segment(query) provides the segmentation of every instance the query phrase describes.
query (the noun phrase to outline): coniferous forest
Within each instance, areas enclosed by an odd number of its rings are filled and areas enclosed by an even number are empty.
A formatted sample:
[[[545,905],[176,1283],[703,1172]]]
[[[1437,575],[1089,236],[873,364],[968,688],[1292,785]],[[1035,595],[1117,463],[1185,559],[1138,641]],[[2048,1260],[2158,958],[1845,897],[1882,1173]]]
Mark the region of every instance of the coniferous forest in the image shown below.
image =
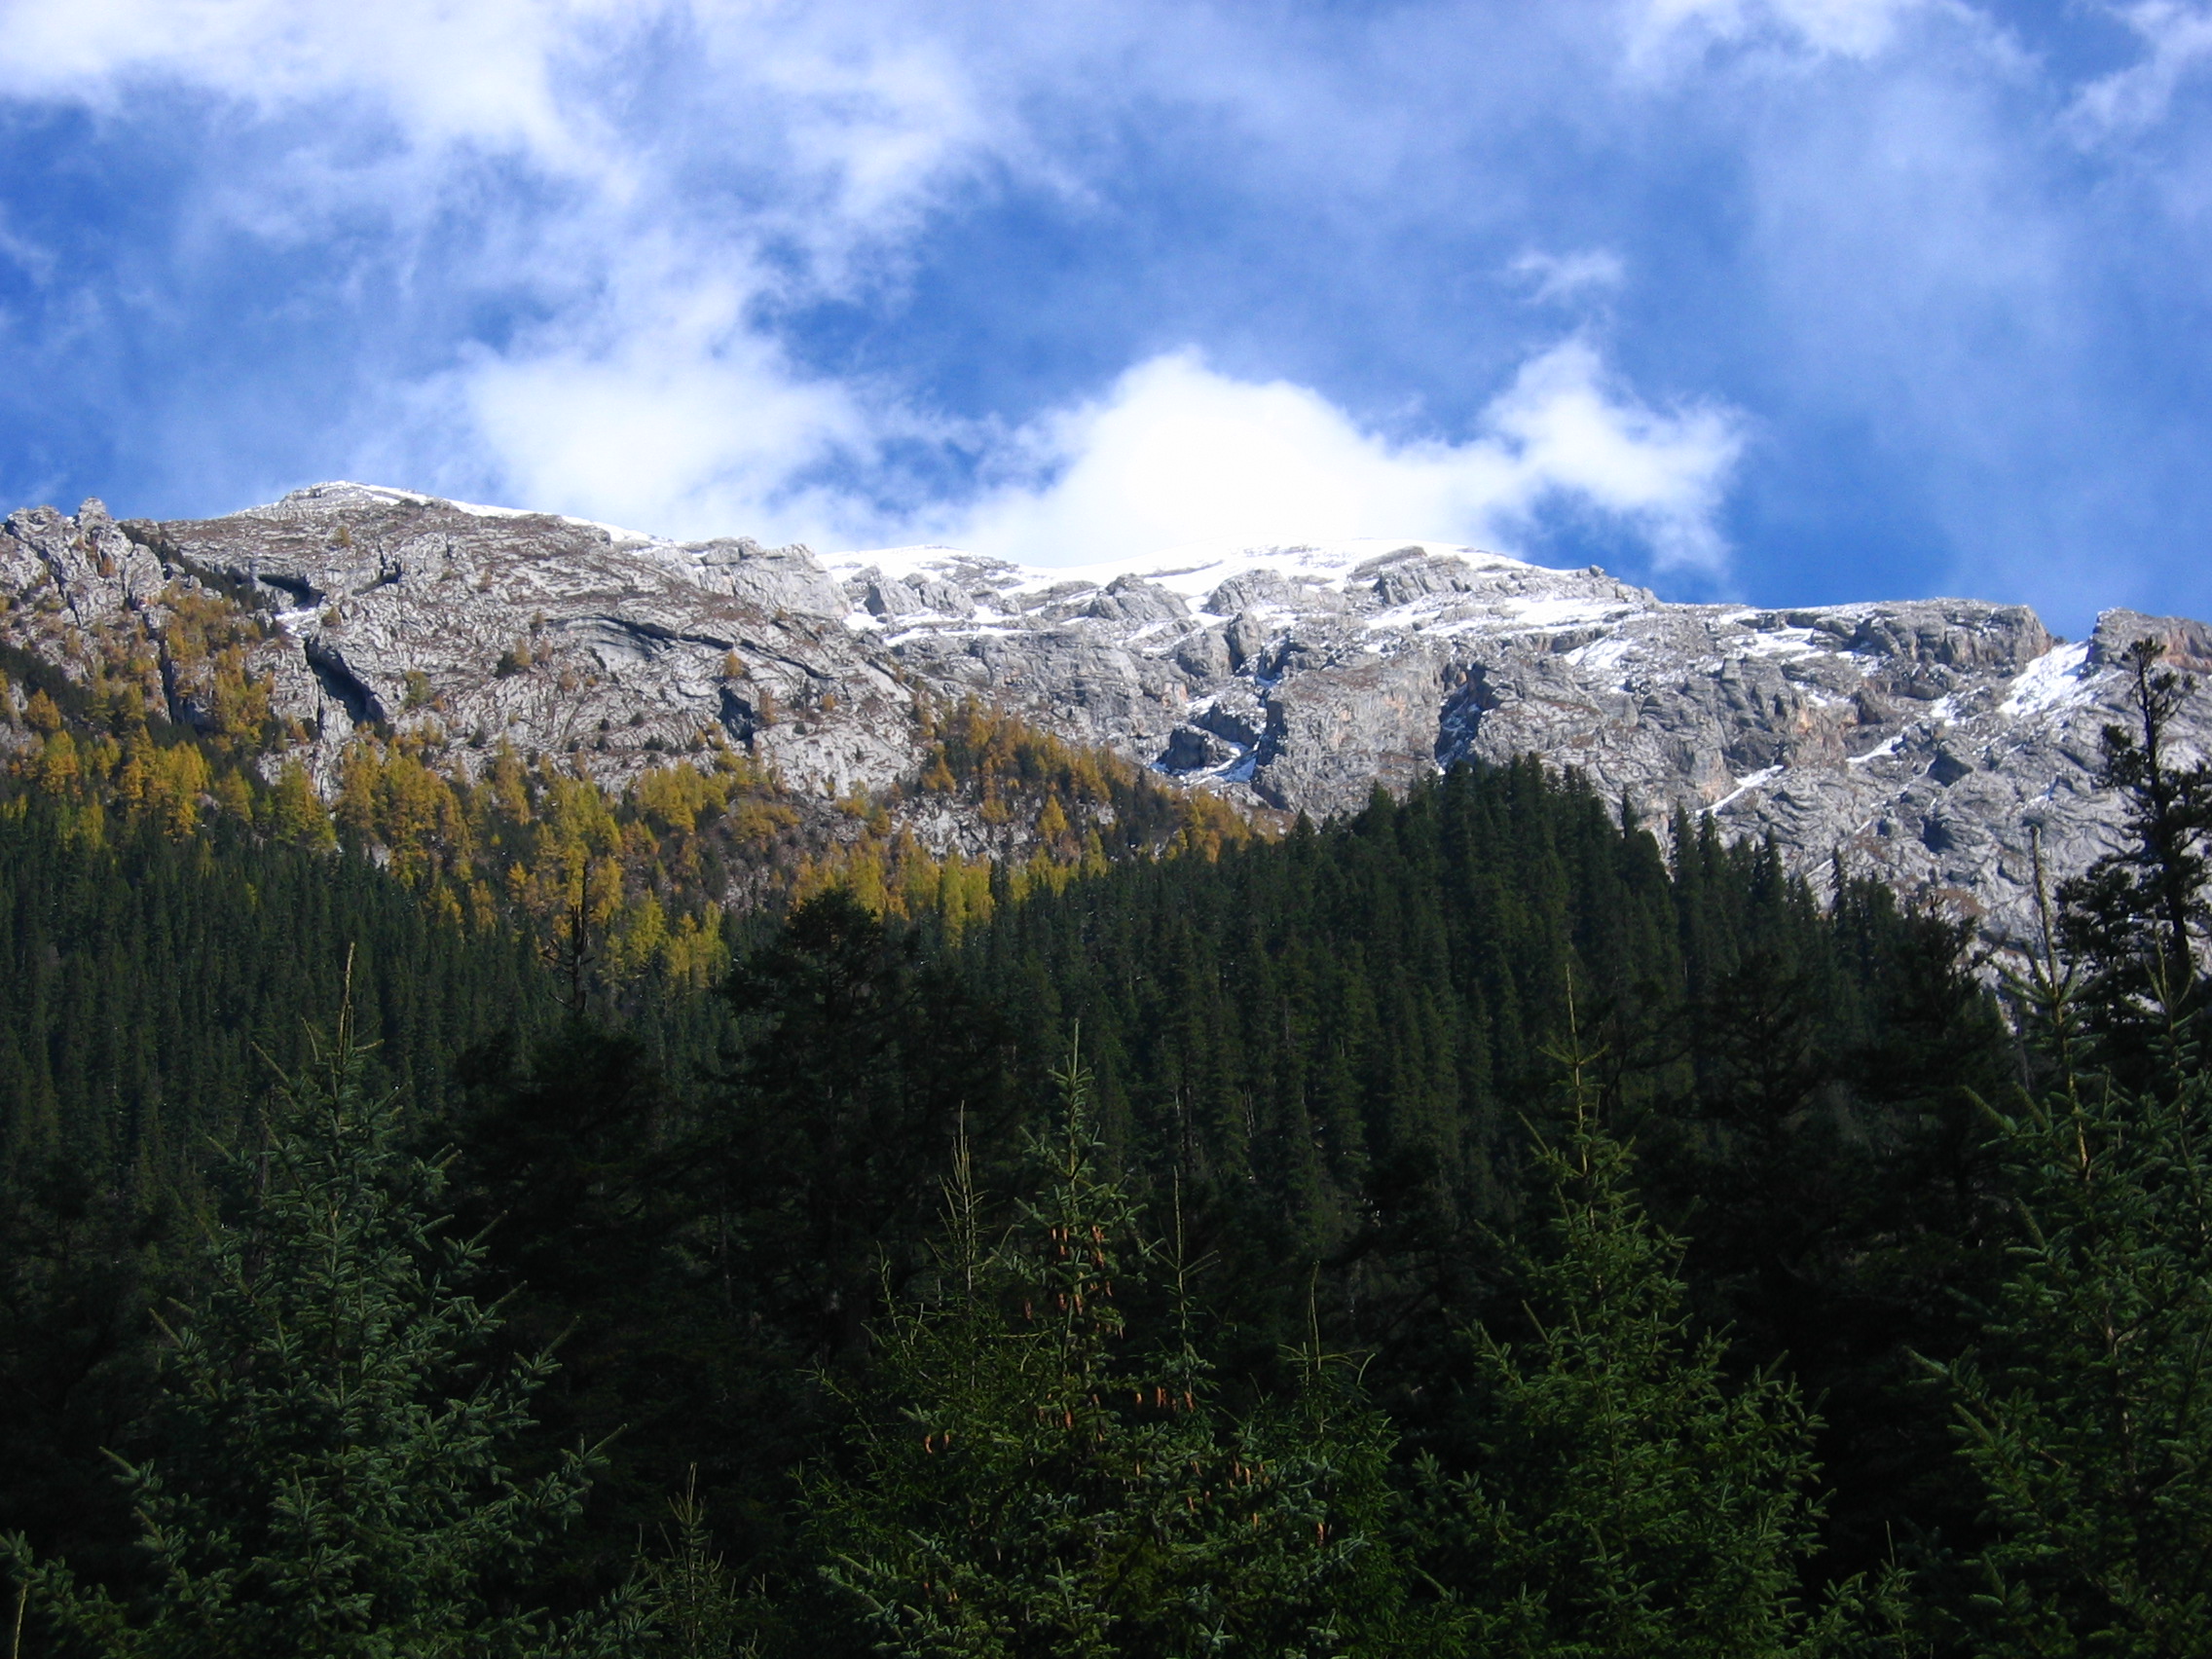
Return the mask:
[[[2175,763],[2160,739],[2190,686],[2138,646],[2133,721],[2106,732],[2104,779],[2128,813],[2117,850],[2050,894],[2046,945],[2033,959],[1993,955],[1968,919],[1907,903],[1840,864],[1818,889],[1699,819],[1652,823],[1532,761],[1451,774],[1324,826],[1109,836],[1133,783],[1024,869],[813,863],[746,914],[669,931],[634,870],[677,863],[703,811],[770,811],[772,783],[731,772],[555,832],[576,798],[519,774],[476,839],[518,846],[510,902],[469,874],[461,795],[403,857],[367,858],[293,781],[237,783],[235,811],[92,789],[48,746],[0,797],[0,1497],[13,1654],[1297,1656],[2200,1655],[2212,1651],[2212,1093],[2205,1067],[2212,771]],[[1015,793],[1034,754],[970,712],[940,784]]]

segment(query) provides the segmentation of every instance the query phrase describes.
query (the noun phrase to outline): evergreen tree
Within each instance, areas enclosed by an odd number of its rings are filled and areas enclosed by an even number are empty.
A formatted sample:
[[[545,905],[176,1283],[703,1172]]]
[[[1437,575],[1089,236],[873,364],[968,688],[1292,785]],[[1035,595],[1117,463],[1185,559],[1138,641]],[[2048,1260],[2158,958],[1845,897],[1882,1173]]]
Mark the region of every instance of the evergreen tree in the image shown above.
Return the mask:
[[[931,1185],[963,1111],[990,1118],[1001,1090],[1003,1038],[995,1013],[920,956],[917,939],[873,915],[846,889],[831,889],[798,905],[777,937],[738,965],[723,990],[743,1025],[726,1076],[727,1091],[711,1114],[698,1154],[701,1175],[714,1183],[741,1253],[740,1269],[755,1314],[807,1362],[849,1361],[863,1353],[882,1261],[901,1265],[927,1233]]]
[[[682,1495],[668,1504],[676,1528],[663,1556],[643,1564],[644,1590],[667,1651],[676,1659],[752,1659],[761,1651],[756,1628],[765,1622],[759,1599],[743,1588],[716,1546],[693,1477]]]
[[[2133,728],[2116,723],[2104,726],[2099,783],[2121,796],[2125,811],[2122,845],[2095,862],[2084,875],[2061,885],[2061,940],[2071,957],[2089,969],[2083,995],[2094,1027],[2109,1031],[2134,1030],[2138,1048],[2160,1021],[2154,1011],[2190,1005],[2200,969],[2198,946],[2212,923],[2207,837],[2212,835],[2212,758],[2182,765],[2171,752],[2171,722],[2196,687],[2194,678],[2157,667],[2166,647],[2155,639],[2131,644],[2123,658]]]
[[[1081,1073],[1068,1072],[1064,1124],[1031,1143],[1044,1190],[1004,1242],[990,1243],[963,1156],[935,1299],[896,1309],[885,1327],[875,1383],[858,1396],[849,1470],[816,1473],[807,1489],[808,1525],[835,1601],[885,1654],[966,1659],[1173,1659],[1202,1653],[1280,1656],[1380,1651],[1393,1579],[1384,1545],[1387,1440],[1380,1421],[1329,1375],[1318,1375],[1294,1406],[1238,1419],[1224,1411],[1187,1327],[1150,1348],[1131,1333],[1122,1309],[1161,1262],[1121,1184],[1102,1170]]]
[[[1688,1235],[1680,1269],[1699,1328],[1728,1330],[1732,1372],[1780,1363],[1822,1408],[1815,1452],[1832,1490],[1808,1578],[1878,1572],[1893,1556],[1899,1526],[1971,1530],[1977,1500],[1954,1456],[1947,1416],[1932,1406],[1919,1354],[1953,1357],[1974,1339],[1974,1313],[2003,1274],[2003,1214],[1976,1088],[1986,1097],[2015,1075],[2009,1035],[1966,950],[1967,930],[1933,913],[1899,913],[1888,890],[1841,877],[1830,920],[1838,951],[1754,949],[1712,983],[1682,1034],[1695,1072],[1680,1096],[1639,1124],[1639,1194],[1660,1225]]]
[[[0,1533],[34,1527],[44,1548],[62,1551],[97,1574],[126,1575],[133,1559],[128,1504],[103,1451],[122,1444],[152,1392],[154,1354],[147,1316],[175,1272],[164,1249],[180,1229],[176,1204],[100,1189],[81,1168],[56,1157],[0,1183]]]
[[[461,1235],[481,1239],[479,1295],[498,1295],[510,1346],[523,1350],[559,1344],[562,1365],[532,1402],[536,1425],[517,1460],[535,1468],[576,1441],[610,1441],[581,1520],[564,1535],[557,1604],[580,1606],[631,1571],[638,1534],[667,1515],[668,1492],[690,1485],[724,1513],[730,1508],[723,1485],[731,1447],[761,1448],[761,1424],[728,1398],[728,1373],[753,1346],[732,1339],[699,1247],[696,1195],[684,1179],[688,1147],[672,1141],[679,1097],[636,1038],[571,1019],[532,1048],[502,1039],[465,1054],[458,1068],[466,1087],[462,1109],[435,1131],[450,1153],[445,1202]],[[785,1481],[788,1455],[758,1476],[762,1487]]]
[[[2046,963],[2033,982],[2036,1022],[2054,1082],[2008,1114],[1992,1114],[2024,1233],[1980,1350],[1936,1369],[1957,1406],[1963,1456],[1979,1480],[1995,1536],[1970,1559],[1951,1610],[1972,1652],[1985,1656],[2106,1654],[2131,1659],[2176,1659],[2212,1652],[2212,1094],[2195,1033],[2170,1009],[2152,1083],[2134,1090],[2085,1069],[2075,983]]]
[[[6,1545],[31,1604],[77,1651],[137,1659],[203,1659],[296,1653],[365,1659],[616,1651],[616,1619],[580,1620],[559,1631],[505,1603],[503,1579],[577,1510],[590,1459],[577,1453],[537,1480],[516,1481],[501,1454],[530,1421],[530,1397],[552,1367],[546,1356],[501,1371],[480,1357],[499,1318],[460,1290],[476,1249],[441,1235],[435,1207],[444,1179],[438,1164],[405,1154],[393,1100],[364,1091],[361,1054],[343,1021],[335,1044],[285,1088],[263,1149],[231,1152],[226,1169],[242,1190],[242,1214],[213,1232],[200,1290],[175,1329],[158,1413],[157,1458],[126,1466],[155,1581],[142,1608],[79,1584],[63,1565],[35,1562],[20,1536]]]
[[[1796,1598],[1798,1567],[1817,1538],[1810,1416],[1792,1385],[1769,1372],[1733,1386],[1723,1375],[1724,1341],[1689,1330],[1677,1242],[1649,1224],[1629,1189],[1630,1152],[1596,1124],[1579,1063],[1565,1135],[1534,1148],[1550,1209],[1542,1245],[1517,1251],[1529,1334],[1517,1343],[1478,1326],[1470,1412],[1479,1451],[1472,1472],[1455,1477],[1424,1461],[1426,1556],[1464,1651],[1553,1659],[1751,1659],[1800,1651],[1842,1631],[1840,1607],[1811,1636]]]

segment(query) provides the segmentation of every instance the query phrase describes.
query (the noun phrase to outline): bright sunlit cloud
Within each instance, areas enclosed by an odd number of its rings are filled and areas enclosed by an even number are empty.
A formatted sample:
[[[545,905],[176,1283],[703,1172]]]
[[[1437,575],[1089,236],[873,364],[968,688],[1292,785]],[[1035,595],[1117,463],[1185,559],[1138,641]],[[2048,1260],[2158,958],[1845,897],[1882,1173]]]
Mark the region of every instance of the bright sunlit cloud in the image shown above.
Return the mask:
[[[933,535],[1049,562],[1200,539],[1385,535],[1476,541],[1561,564],[1601,556],[1682,598],[1735,592],[1778,603],[1965,590],[2042,603],[2075,632],[2097,602],[2212,611],[2200,536],[2212,500],[2199,460],[2212,432],[2212,148],[2200,142],[2212,41],[2208,0],[2016,9],[1975,0],[1419,0],[1383,8],[1267,8],[1211,0],[1047,9],[1007,0],[9,0],[0,30],[0,491],[108,496],[131,512],[213,512],[324,476],[355,475],[679,533],[867,543]]]
[[[1124,374],[1101,400],[1052,418],[1029,441],[1051,461],[1050,481],[1001,489],[942,531],[947,541],[1026,561],[1090,562],[1195,541],[1259,544],[1384,535],[1516,547],[1534,510],[1561,498],[1617,517],[1648,539],[1659,564],[1719,574],[1726,551],[1713,518],[1740,448],[1737,419],[1721,410],[1656,413],[1610,387],[1594,350],[1570,341],[1534,358],[1485,413],[1482,435],[1466,441],[1395,443],[1365,431],[1310,389],[1286,383],[1249,384],[1221,376],[1188,351],[1155,359]]]
[[[489,461],[507,498],[691,537],[810,528],[793,522],[795,480],[841,451],[865,450],[877,435],[868,415],[843,386],[798,376],[770,340],[733,321],[742,294],[690,295],[690,311],[653,327],[629,330],[604,353],[550,346],[514,359],[486,359],[439,387],[472,454]]]
[[[1366,430],[1310,387],[1225,377],[1191,350],[1162,355],[1124,372],[1100,398],[1050,414],[998,441],[993,467],[1003,477],[968,502],[889,506],[822,481],[829,462],[842,457],[866,478],[891,444],[943,442],[949,435],[898,409],[868,408],[835,383],[802,380],[759,341],[705,309],[676,325],[701,338],[629,340],[608,356],[546,354],[479,364],[442,388],[449,420],[491,453],[511,496],[585,517],[698,536],[735,527],[822,546],[939,540],[1033,564],[1085,563],[1195,541],[1262,543],[1389,535],[1524,550],[1534,516],[1552,505],[1607,517],[1662,570],[1724,577],[1727,547],[1717,520],[1742,444],[1742,416],[1713,405],[1656,411],[1616,383],[1588,343],[1571,339],[1532,358],[1484,412],[1474,438],[1398,442]]]

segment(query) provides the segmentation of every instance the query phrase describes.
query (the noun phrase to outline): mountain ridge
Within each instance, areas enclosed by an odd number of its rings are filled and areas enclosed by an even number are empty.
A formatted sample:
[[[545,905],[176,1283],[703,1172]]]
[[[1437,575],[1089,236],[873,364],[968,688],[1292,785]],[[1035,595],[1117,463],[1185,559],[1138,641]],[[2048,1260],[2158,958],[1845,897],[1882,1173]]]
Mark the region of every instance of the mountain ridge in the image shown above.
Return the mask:
[[[1379,539],[1246,549],[1190,546],[1085,568],[1030,567],[952,548],[913,547],[823,555],[736,537],[682,542],[585,521],[341,481],[212,520],[117,523],[100,503],[17,510],[0,533],[0,640],[78,678],[127,682],[170,719],[203,724],[231,680],[264,697],[280,739],[265,765],[297,757],[325,788],[356,732],[405,733],[466,771],[501,743],[609,781],[713,747],[738,746],[804,790],[838,798],[883,791],[918,766],[931,709],[970,696],[1256,811],[1337,813],[1456,761],[1537,755],[1646,816],[1709,813],[1728,833],[1769,835],[1816,881],[1833,860],[1981,917],[1998,939],[2018,942],[2033,931],[2035,845],[2054,878],[2083,867],[2110,842],[2117,810],[2094,790],[2099,729],[2120,711],[2119,654],[2138,636],[2162,638],[2181,667],[2212,671],[2212,628],[2112,609],[2086,642],[2058,642],[2027,607],[1950,599],[1795,608],[1672,604],[1598,569],[1553,571],[1474,548]],[[986,843],[979,828],[940,804],[913,827],[924,839],[971,853]],[[2212,752],[2212,722],[2197,705],[2178,732],[2185,753]]]

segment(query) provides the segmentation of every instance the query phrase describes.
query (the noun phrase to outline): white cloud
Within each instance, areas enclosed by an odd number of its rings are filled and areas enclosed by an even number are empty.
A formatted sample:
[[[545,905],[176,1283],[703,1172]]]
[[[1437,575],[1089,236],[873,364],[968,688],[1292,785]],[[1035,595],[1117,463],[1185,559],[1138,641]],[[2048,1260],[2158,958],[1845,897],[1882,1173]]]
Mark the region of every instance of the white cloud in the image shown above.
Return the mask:
[[[649,325],[631,315],[613,340],[533,341],[528,349],[505,356],[486,355],[430,388],[470,457],[489,469],[506,499],[682,535],[756,533],[822,514],[796,498],[799,477],[843,451],[867,451],[882,434],[845,386],[796,374],[769,339],[741,324],[742,288],[682,293],[680,308]]]
[[[1671,37],[1689,32],[1730,43],[1781,37],[1819,54],[1860,58],[1872,56],[1890,44],[1901,16],[1929,4],[1929,0],[1638,0],[1632,12],[1631,39],[1635,55],[1643,57],[1662,48]]]
[[[1124,184],[1094,166],[1121,123],[1195,107],[1260,159],[1231,182],[1263,210],[1274,191],[1319,217],[1273,257],[1294,266],[1342,230],[1348,271],[1394,236],[1437,239],[1443,203],[1477,281],[1506,259],[1533,301],[1586,307],[1622,285],[1632,256],[1640,293],[1695,279],[1623,221],[1517,198],[1532,169],[1510,134],[1567,109],[1572,137],[1634,185],[1633,149],[1669,141],[1641,124],[1652,110],[1765,155],[1764,105],[1722,92],[1684,112],[1589,84],[1619,59],[1622,18],[1685,63],[1718,43],[1725,64],[1828,64],[1836,83],[1896,80],[1914,57],[1889,49],[1912,15],[1956,13],[1961,0],[1603,0],[1526,13],[1417,0],[1372,27],[1280,29],[1232,6],[1143,0],[1069,12],[994,0],[0,0],[0,70],[13,96],[74,100],[122,119],[167,87],[215,97],[217,143],[258,120],[270,129],[228,194],[203,179],[197,210],[314,246],[324,220],[387,218],[429,301],[404,384],[371,388],[350,470],[686,535],[725,532],[841,540],[941,535],[1042,560],[1078,559],[1187,539],[1403,535],[1514,545],[1550,505],[1609,516],[1649,544],[1655,565],[1710,578],[1727,563],[1717,518],[1742,447],[1742,422],[1722,405],[1650,406],[1579,340],[1533,357],[1458,442],[1390,442],[1299,384],[1229,380],[1188,353],[1143,360],[1084,404],[1024,422],[958,424],[915,403],[911,386],[822,376],[786,352],[782,319],[818,302],[894,293],[920,228],[977,179],[1094,194],[1109,215]],[[970,505],[943,505],[898,471],[903,449],[941,481],[952,442],[980,461],[987,487]],[[499,320],[440,359],[423,342],[474,307]],[[1177,315],[1127,352],[1208,333]],[[452,243],[427,203],[467,222]],[[1791,90],[1826,83],[1809,75],[1758,77]],[[1895,242],[1924,246],[1935,213]]]
[[[995,40],[989,6],[946,17],[783,0],[394,0],[373,9],[280,0],[19,0],[0,12],[0,67],[17,96],[74,100],[112,114],[166,87],[210,94],[270,127],[287,165],[203,208],[265,238],[313,240],[323,216],[379,211],[423,240],[418,266],[438,261],[428,203],[473,202],[487,164],[511,157],[562,191],[559,210],[520,210],[496,187],[485,194],[493,224],[460,279],[519,297],[537,320],[394,389],[365,418],[351,469],[666,532],[850,539],[934,533],[1049,563],[1203,538],[1287,539],[1396,534],[1510,544],[1538,508],[1563,500],[1616,517],[1648,541],[1659,566],[1716,573],[1725,556],[1714,520],[1740,443],[1732,416],[1708,408],[1655,412],[1616,386],[1587,345],[1572,341],[1530,361],[1466,442],[1389,443],[1302,386],[1230,381],[1188,353],[1139,363],[1095,400],[1014,427],[956,424],[914,408],[896,389],[814,375],[793,364],[764,313],[850,291],[895,269],[902,240],[952,185],[988,166],[1061,184],[1014,113],[1071,61],[1124,52],[1144,31],[1119,24],[1094,40],[1003,14],[1019,45]],[[943,457],[951,437],[983,454],[984,494],[967,507],[935,504],[897,473],[901,446]],[[1619,256],[1595,248],[1518,261],[1540,300],[1568,300],[1620,282]],[[665,114],[641,105],[621,62],[674,52],[690,66]]]
[[[930,527],[940,539],[1035,563],[1082,563],[1193,541],[1266,543],[1388,535],[1513,547],[1537,508],[1563,501],[1616,517],[1649,543],[1657,566],[1718,575],[1726,550],[1714,522],[1742,439],[1735,415],[1712,407],[1657,412],[1612,384],[1592,348],[1573,339],[1531,360],[1485,413],[1480,433],[1466,442],[1394,442],[1365,431],[1314,390],[1283,382],[1257,384],[1222,377],[1190,351],[1159,357],[1126,371],[1101,399],[1052,417],[1026,435],[1041,476],[1002,487],[956,519]]]
[[[124,121],[176,91],[225,106],[215,130],[261,144],[238,176],[216,175],[188,206],[189,238],[210,245],[234,234],[286,246],[347,244],[363,225],[383,223],[402,292],[527,318],[496,347],[455,340],[450,360],[404,385],[384,381],[356,417],[349,469],[694,535],[842,522],[863,508],[808,490],[802,476],[847,455],[864,464],[913,424],[895,399],[794,369],[766,313],[858,292],[896,269],[903,237],[972,167],[1028,166],[1023,141],[942,41],[889,8],[804,4],[799,0],[388,0],[375,7],[296,0],[11,0],[0,4],[0,74],[9,99],[67,102]]]
[[[1625,280],[1625,265],[1617,254],[1607,249],[1593,249],[1565,254],[1549,254],[1532,250],[1523,253],[1507,267],[1512,274],[1532,280],[1531,299],[1536,302],[1570,300],[1586,292],[1617,287]]]
[[[987,436],[797,372],[757,336],[735,324],[729,300],[701,295],[654,333],[533,347],[508,358],[485,357],[434,387],[433,410],[417,412],[412,456],[372,448],[355,470],[407,477],[465,495],[470,476],[489,477],[499,498],[676,535],[743,533],[827,547],[936,540],[1042,565],[1082,563],[1198,541],[1260,544],[1390,535],[1521,549],[1537,510],[1560,505],[1611,518],[1649,548],[1654,567],[1710,579],[1724,574],[1727,548],[1715,523],[1743,441],[1740,417],[1714,406],[1657,411],[1617,385],[1589,345],[1572,339],[1527,362],[1464,442],[1394,442],[1366,430],[1310,387],[1229,379],[1185,350],[1129,368],[1098,398],[997,434],[984,465],[993,481],[968,503],[878,504],[900,491],[890,448]],[[429,449],[441,445],[480,471],[440,478]]]
[[[267,111],[334,96],[378,98],[416,142],[526,146],[542,159],[572,165],[584,158],[577,107],[558,95],[554,82],[560,66],[599,28],[648,26],[662,8],[645,0],[483,0],[458,6],[437,0],[382,0],[375,6],[300,5],[294,0],[18,0],[0,13],[0,67],[15,97],[43,96],[115,106],[128,93],[160,83],[188,85]]]
[[[2114,14],[2144,41],[2150,52],[2142,60],[2094,80],[2083,89],[2070,112],[2079,129],[2089,135],[2137,131],[2162,120],[2183,81],[2212,62],[2212,6],[2185,4],[2180,0],[2142,0],[2136,4],[2113,8]]]
[[[0,82],[9,100],[68,102],[120,118],[168,90],[215,99],[269,127],[284,160],[215,201],[255,234],[313,235],[317,217],[375,209],[414,225],[437,200],[479,201],[486,163],[520,160],[539,183],[563,189],[563,217],[608,250],[643,226],[674,230],[673,201],[698,208],[691,232],[701,246],[735,239],[747,253],[770,238],[810,257],[809,280],[845,280],[855,251],[902,233],[945,184],[985,160],[1018,161],[1023,142],[941,40],[891,10],[780,0],[382,0],[374,6],[309,0],[13,0],[0,7]],[[505,195],[514,180],[493,176],[491,195]]]

